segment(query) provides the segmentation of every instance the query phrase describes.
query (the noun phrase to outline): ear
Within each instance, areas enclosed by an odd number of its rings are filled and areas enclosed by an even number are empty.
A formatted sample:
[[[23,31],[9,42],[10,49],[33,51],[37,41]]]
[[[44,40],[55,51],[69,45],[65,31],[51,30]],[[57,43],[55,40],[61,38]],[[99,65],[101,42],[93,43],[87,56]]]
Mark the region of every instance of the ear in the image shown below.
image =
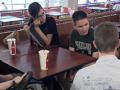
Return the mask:
[[[97,47],[94,39],[93,44],[93,45],[97,50]]]
[[[120,46],[120,38],[117,46],[118,49]]]

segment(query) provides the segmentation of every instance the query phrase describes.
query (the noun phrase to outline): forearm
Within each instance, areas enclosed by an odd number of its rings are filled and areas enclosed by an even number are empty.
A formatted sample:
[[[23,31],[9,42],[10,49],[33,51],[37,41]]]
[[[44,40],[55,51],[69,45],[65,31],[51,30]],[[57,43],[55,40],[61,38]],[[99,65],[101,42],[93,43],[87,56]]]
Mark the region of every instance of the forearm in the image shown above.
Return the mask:
[[[43,40],[44,41],[46,45],[50,45],[52,37],[53,36],[48,37],[41,31],[39,27],[35,27],[35,30]]]
[[[74,52],[75,50],[75,48],[71,47],[69,47],[69,50]]]
[[[1,83],[0,84],[0,90],[5,90],[12,86],[13,84],[13,80],[11,80]]]
[[[7,81],[13,79],[13,76],[10,74],[6,75],[0,75],[0,79],[4,81]]]
[[[93,52],[92,56],[96,58],[99,58],[99,52]]]

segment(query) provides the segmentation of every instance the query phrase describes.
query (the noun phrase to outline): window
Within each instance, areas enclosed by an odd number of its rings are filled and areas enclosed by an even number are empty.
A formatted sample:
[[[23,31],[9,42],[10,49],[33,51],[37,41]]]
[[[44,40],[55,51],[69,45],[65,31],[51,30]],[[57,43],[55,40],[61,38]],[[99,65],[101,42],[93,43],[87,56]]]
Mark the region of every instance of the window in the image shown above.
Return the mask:
[[[106,2],[108,0],[78,0],[78,4],[85,4],[89,3],[102,2]],[[113,1],[120,1],[118,0],[110,0]]]
[[[8,8],[9,10],[14,9],[19,9],[28,8],[29,4],[33,2],[37,2],[41,4],[42,7],[49,7],[47,6],[51,7],[56,6],[60,6],[60,0],[0,0],[0,2],[4,2]]]
[[[78,4],[86,4],[87,2],[87,0],[78,0]]]
[[[97,2],[106,2],[108,0],[97,0]]]
[[[44,7],[44,0],[26,0],[26,8],[28,8],[29,4],[33,2],[37,2],[41,4],[42,7]]]
[[[51,7],[56,6],[60,6],[60,0],[49,0],[49,6]]]
[[[11,4],[12,2],[12,8],[15,9],[23,9],[25,6],[25,1],[23,0],[12,0]]]

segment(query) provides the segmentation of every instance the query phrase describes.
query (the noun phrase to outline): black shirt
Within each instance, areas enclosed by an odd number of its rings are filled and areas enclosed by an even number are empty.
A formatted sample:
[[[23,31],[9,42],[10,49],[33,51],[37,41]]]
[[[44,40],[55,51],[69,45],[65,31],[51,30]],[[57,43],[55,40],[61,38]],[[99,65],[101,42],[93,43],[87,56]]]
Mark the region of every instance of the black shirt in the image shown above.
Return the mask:
[[[55,22],[54,18],[47,15],[46,18],[46,22],[39,26],[39,27],[41,30],[45,35],[50,34],[54,35],[53,36],[52,40],[51,45],[58,45],[59,43],[59,38],[57,30],[56,22]],[[42,44],[43,47],[45,44],[41,37],[38,35],[34,28],[33,20],[32,17],[29,21],[28,25],[30,26],[30,32],[32,36],[37,42],[38,43]]]

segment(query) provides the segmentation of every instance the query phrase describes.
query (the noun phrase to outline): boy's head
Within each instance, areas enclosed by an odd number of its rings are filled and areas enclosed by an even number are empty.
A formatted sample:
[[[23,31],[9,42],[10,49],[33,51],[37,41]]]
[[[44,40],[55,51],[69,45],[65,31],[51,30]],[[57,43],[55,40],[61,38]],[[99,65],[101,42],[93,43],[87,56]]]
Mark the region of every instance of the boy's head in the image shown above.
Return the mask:
[[[46,15],[41,5],[37,2],[34,2],[30,4],[28,8],[29,14],[33,17],[31,18],[38,19],[43,23],[46,21]]]
[[[106,23],[102,23],[98,25],[95,29],[94,36],[95,43],[98,50],[102,53],[106,53],[113,52],[119,45],[119,34],[116,26],[113,24],[109,22],[104,22]]]
[[[89,22],[87,16],[87,14],[83,11],[75,11],[72,16],[74,27],[74,29],[78,31],[80,34],[81,35],[83,36],[88,34],[89,29],[90,25],[89,27]]]

